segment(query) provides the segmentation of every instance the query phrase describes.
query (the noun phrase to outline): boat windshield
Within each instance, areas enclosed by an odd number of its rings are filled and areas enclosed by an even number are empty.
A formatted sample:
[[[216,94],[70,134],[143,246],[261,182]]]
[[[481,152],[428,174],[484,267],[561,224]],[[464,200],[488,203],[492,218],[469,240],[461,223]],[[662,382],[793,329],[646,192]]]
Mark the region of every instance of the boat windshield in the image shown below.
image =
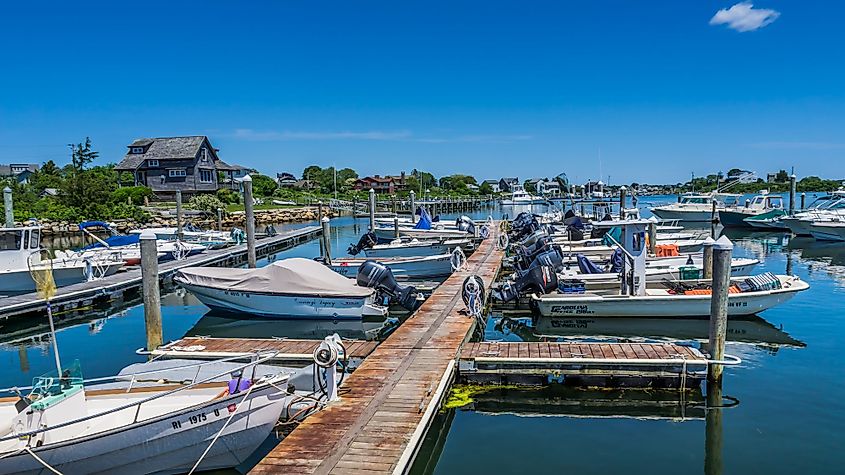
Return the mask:
[[[709,198],[705,197],[686,197],[682,198],[682,203],[693,204],[709,204],[711,200]]]
[[[23,230],[6,230],[4,231],[0,231],[0,251],[7,250],[17,250],[21,249]]]
[[[60,378],[55,371],[49,372],[41,376],[33,378],[33,387],[32,392],[28,398],[33,401],[33,408],[42,410],[66,398],[71,394],[81,390],[83,385],[83,381],[80,364],[78,360],[74,360],[72,364],[62,370],[62,374]]]

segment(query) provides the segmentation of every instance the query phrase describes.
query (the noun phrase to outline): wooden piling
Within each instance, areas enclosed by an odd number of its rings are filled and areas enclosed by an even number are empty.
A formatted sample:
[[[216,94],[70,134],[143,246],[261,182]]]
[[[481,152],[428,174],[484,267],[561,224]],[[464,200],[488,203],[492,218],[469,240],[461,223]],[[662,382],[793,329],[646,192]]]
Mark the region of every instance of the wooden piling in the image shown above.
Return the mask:
[[[398,239],[400,237],[399,224],[399,220],[398,216],[394,216],[394,238]]]
[[[709,340],[710,360],[722,360],[724,356],[727,322],[728,300],[728,289],[730,285],[731,263],[733,244],[726,236],[722,236],[713,246],[711,309],[709,331]],[[721,386],[722,380],[723,366],[718,364],[709,364],[708,369],[708,385],[713,384]]]
[[[627,194],[627,190],[625,186],[621,186],[619,192],[620,190],[619,201],[619,218],[624,221],[625,218],[625,211]]]
[[[375,212],[376,204],[375,195],[375,191],[372,187],[369,191],[369,230],[374,232],[375,226]]]
[[[158,253],[155,233],[151,231],[143,231],[139,237],[141,262],[142,290],[143,296],[147,350],[152,351],[161,346],[163,341],[161,308],[158,269]]]
[[[789,206],[788,211],[790,216],[794,214],[795,210],[796,188],[796,175],[792,174],[789,178],[790,185],[789,194]]]
[[[718,217],[717,204],[714,200],[711,207],[711,238],[715,240],[716,238],[716,232],[717,224],[719,221]]]
[[[5,218],[5,228],[14,228],[13,196],[12,195],[12,191],[8,186],[3,189],[4,198]]]
[[[416,223],[415,204],[415,191],[411,189],[409,196],[409,203],[412,223],[414,224]]]
[[[255,225],[253,203],[253,186],[251,175],[246,175],[242,180],[244,191],[244,197],[247,246],[248,268],[256,268],[255,229]]]
[[[324,251],[323,255],[327,263],[331,264],[331,242],[330,225],[330,221],[328,217],[324,217],[321,219],[322,233],[321,242],[322,242]]]
[[[703,272],[702,279],[712,279],[713,273],[713,248],[716,241],[709,237],[704,240],[702,249],[703,257]]]
[[[654,256],[656,255],[657,235],[656,229],[657,223],[655,219],[651,219],[648,228],[648,251],[650,255]]]
[[[803,210],[805,209],[806,198],[806,194],[807,193],[803,192],[801,194],[801,202],[800,209]]]
[[[222,219],[222,208],[217,208],[216,213],[217,211],[217,228],[218,232],[223,230]]]
[[[176,217],[177,225],[176,236],[178,240],[183,240],[183,221],[182,198],[182,194],[181,190],[176,190],[175,194],[176,204]]]

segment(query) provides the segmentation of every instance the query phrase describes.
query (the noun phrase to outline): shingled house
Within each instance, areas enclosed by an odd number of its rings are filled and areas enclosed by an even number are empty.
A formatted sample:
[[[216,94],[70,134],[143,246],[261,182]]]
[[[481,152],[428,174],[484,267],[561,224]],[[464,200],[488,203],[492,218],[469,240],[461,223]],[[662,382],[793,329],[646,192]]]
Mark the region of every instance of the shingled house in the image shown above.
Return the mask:
[[[181,137],[147,138],[136,140],[128,145],[128,150],[124,158],[115,168],[118,172],[128,172],[133,173],[135,184],[150,187],[156,195],[165,198],[173,196],[177,190],[181,190],[184,196],[204,192],[214,192],[218,190],[218,171],[228,172],[230,167],[218,159],[217,151],[210,143],[206,136],[186,136]]]

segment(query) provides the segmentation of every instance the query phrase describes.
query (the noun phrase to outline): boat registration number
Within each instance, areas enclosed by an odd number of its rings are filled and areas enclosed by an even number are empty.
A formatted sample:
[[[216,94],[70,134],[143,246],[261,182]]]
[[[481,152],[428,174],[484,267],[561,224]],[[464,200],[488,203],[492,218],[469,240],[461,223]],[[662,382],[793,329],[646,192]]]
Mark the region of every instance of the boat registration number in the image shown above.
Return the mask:
[[[201,413],[189,415],[185,420],[176,420],[171,422],[172,428],[174,430],[180,430],[184,427],[188,427],[204,423],[208,421],[209,417],[218,418],[222,415],[226,415],[236,410],[236,404],[231,404],[227,407],[228,411],[226,412],[220,409],[215,409],[208,413]]]
[[[555,305],[551,307],[551,313],[574,314],[594,314],[595,311],[590,310],[589,306],[585,305]]]

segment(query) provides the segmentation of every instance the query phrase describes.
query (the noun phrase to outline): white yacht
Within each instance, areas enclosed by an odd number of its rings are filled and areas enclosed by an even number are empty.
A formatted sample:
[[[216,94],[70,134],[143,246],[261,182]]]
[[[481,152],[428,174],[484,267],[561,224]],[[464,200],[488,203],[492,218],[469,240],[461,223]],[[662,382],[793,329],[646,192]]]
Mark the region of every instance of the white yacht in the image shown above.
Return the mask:
[[[809,206],[807,210],[799,212],[791,216],[785,216],[780,219],[784,226],[788,227],[791,232],[797,236],[811,236],[813,223],[818,222],[820,223],[834,221],[845,221],[845,191],[839,190],[818,198]]]
[[[739,196],[719,193],[712,193],[708,194],[697,194],[681,195],[678,202],[654,207],[649,210],[662,220],[670,220],[684,222],[696,222],[700,223],[709,222],[714,218],[713,213],[713,203],[716,202],[716,209],[717,213],[726,207],[726,203]]]
[[[502,200],[502,205],[510,206],[517,205],[526,205],[544,203],[545,199],[532,195],[524,190],[523,186],[515,183],[512,188],[511,198]]]

